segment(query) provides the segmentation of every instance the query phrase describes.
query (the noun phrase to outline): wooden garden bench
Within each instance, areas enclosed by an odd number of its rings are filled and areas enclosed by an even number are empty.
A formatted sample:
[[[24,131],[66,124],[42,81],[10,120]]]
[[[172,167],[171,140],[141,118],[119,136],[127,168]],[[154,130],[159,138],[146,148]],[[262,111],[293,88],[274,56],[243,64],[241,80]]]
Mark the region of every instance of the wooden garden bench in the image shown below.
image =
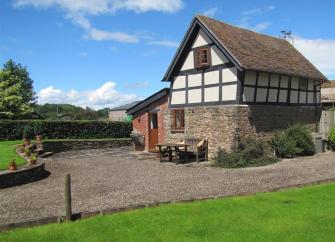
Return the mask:
[[[187,150],[189,158],[192,154],[196,156],[196,162],[203,161],[207,161],[208,159],[208,141],[207,139],[193,138],[185,138],[184,143],[189,146]],[[185,152],[181,151],[178,152],[179,157],[182,156],[186,155]]]

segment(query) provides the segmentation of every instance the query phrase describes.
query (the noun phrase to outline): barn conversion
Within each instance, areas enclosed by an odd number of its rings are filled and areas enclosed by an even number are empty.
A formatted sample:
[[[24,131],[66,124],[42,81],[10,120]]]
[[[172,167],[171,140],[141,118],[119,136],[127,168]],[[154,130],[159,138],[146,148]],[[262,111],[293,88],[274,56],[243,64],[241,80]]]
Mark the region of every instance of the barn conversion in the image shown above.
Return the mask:
[[[134,129],[144,134],[147,144],[152,140],[151,148],[157,140],[172,141],[179,141],[187,137],[208,138],[210,157],[214,155],[220,147],[230,151],[239,143],[251,137],[267,136],[275,131],[297,122],[309,125],[315,133],[318,129],[317,125],[320,118],[320,84],[328,79],[287,41],[282,39],[261,34],[234,26],[203,16],[196,16],[192,21],[162,81],[170,83],[170,90],[162,98],[159,105],[153,105],[157,100],[143,104],[140,110],[129,109],[128,113],[134,115]],[[147,113],[148,119],[140,129],[137,116]],[[152,123],[156,123],[157,133],[163,133],[159,139],[154,133]],[[155,117],[154,113],[160,112],[160,121],[153,121]]]

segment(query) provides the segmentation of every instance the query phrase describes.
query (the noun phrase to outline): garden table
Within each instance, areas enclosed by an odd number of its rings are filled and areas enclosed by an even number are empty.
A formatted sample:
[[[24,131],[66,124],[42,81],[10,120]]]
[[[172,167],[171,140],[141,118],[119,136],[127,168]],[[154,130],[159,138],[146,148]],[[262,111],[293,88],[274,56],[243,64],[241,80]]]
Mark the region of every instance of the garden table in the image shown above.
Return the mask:
[[[187,148],[191,145],[186,144],[176,143],[162,143],[160,144],[156,144],[156,145],[159,149],[160,157],[160,161],[161,163],[163,161],[163,157],[167,154],[169,158],[169,161],[172,161],[173,153],[174,150],[175,152],[175,156],[182,148],[185,152],[184,161],[186,162],[188,159]],[[166,147],[166,149],[163,149],[163,147]],[[179,160],[180,159],[177,159],[177,163]]]

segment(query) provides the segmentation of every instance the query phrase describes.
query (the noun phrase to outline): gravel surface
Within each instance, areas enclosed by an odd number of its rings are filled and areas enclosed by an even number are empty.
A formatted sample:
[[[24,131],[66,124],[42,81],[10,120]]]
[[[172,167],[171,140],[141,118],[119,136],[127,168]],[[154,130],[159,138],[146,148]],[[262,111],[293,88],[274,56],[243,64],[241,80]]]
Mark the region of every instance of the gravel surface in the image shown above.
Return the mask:
[[[84,212],[123,207],[130,205],[215,196],[227,196],[236,194],[266,191],[277,188],[319,181],[329,179],[335,179],[335,152],[319,154],[314,156],[287,160],[267,166],[255,168],[231,169],[216,168],[195,164],[176,164],[167,162],[162,163],[149,157],[139,159],[128,147],[103,150],[89,150],[78,152],[67,152],[56,154],[45,160],[47,170],[52,174],[45,179],[33,183],[5,189],[0,189],[0,224],[5,224],[30,220],[51,216],[63,215],[64,208],[64,173],[71,173],[72,179],[72,199],[74,212]]]

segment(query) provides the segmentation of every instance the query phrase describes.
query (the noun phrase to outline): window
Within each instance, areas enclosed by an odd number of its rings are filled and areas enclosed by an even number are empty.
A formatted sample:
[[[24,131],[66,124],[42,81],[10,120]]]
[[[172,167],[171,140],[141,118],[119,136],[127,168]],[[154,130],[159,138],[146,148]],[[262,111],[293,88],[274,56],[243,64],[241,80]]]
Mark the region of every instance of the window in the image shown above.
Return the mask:
[[[308,90],[308,80],[304,79],[300,79],[300,89],[303,90]]]
[[[200,68],[209,66],[211,61],[210,50],[209,48],[201,48],[194,50],[195,68]]]
[[[174,131],[183,131],[185,127],[184,112],[184,110],[182,109],[175,109],[171,110],[171,118],[172,116],[171,123],[171,130]]]

